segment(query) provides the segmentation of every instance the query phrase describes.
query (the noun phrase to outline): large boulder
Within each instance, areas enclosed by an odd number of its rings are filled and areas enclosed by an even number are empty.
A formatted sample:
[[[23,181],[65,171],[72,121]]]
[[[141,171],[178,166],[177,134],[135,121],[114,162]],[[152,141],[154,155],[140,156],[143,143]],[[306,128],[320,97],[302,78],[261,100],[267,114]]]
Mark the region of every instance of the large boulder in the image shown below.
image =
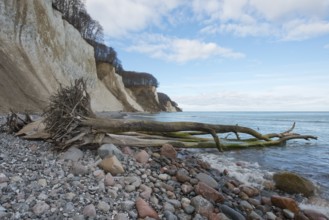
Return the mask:
[[[294,194],[295,193],[300,193],[308,197],[314,195],[316,189],[314,184],[310,181],[296,174],[289,172],[280,172],[275,174],[274,173],[273,179],[275,183],[276,188],[277,188],[285,192]]]

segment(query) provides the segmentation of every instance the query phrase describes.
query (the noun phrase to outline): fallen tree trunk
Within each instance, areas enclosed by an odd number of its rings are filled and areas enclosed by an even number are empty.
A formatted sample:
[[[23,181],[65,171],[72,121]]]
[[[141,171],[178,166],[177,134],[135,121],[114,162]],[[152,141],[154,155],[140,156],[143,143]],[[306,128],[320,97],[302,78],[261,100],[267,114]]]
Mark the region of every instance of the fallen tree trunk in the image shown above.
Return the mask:
[[[61,87],[57,93],[51,97],[51,102],[44,114],[44,120],[32,125],[27,129],[18,133],[20,135],[25,135],[25,138],[40,138],[52,141],[58,149],[65,149],[71,146],[98,145],[105,143],[111,143],[119,145],[125,145],[145,147],[154,147],[161,146],[165,143],[171,143],[176,146],[194,148],[211,148],[215,147],[220,151],[227,149],[232,149],[254,147],[279,146],[292,139],[317,139],[317,137],[310,135],[302,135],[291,133],[295,126],[295,124],[288,130],[282,133],[262,134],[253,129],[237,125],[219,125],[191,122],[165,122],[134,120],[102,118],[95,116],[90,107],[90,98],[86,90],[86,85],[84,80],[80,79],[75,81],[70,87],[65,88]],[[220,140],[218,134],[224,134],[231,133],[235,134],[236,139],[228,139]],[[213,139],[197,137],[200,134],[210,134]],[[246,134],[252,137],[248,139],[241,139],[239,134]]]

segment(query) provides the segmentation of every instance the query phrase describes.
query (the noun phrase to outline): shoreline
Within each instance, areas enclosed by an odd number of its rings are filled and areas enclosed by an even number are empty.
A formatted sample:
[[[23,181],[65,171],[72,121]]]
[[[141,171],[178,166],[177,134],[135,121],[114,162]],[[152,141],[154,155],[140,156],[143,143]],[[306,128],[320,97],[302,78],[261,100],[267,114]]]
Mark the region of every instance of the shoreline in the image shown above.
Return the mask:
[[[263,189],[248,186],[230,176],[230,171],[220,171],[211,167],[207,162],[201,160],[187,150],[178,150],[178,158],[172,159],[164,156],[160,149],[154,148],[117,147],[121,152],[122,157],[120,161],[125,172],[116,176],[104,172],[98,165],[102,160],[98,150],[80,149],[74,149],[64,152],[56,152],[52,150],[51,144],[39,141],[28,141],[0,132],[0,143],[1,147],[0,158],[0,217],[4,219],[34,219],[38,217],[52,219],[84,219],[88,217],[99,219],[136,219],[150,215],[154,218],[169,219],[224,219],[228,217],[232,219],[263,218],[271,219],[275,216],[281,219],[286,219],[299,214],[285,208],[281,208],[272,204],[271,197],[275,196],[292,198],[291,204],[302,201],[304,196],[283,194],[272,188],[273,184]],[[144,209],[150,212],[146,215],[137,208],[142,204]]]

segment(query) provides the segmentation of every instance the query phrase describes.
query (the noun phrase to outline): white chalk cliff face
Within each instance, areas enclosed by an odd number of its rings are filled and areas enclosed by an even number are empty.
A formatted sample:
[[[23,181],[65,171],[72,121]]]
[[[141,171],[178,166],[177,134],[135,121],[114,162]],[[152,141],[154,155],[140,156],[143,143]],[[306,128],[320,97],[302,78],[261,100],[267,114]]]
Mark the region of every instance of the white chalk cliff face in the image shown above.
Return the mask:
[[[79,32],[71,25],[63,19],[61,13],[52,8],[51,0],[0,0],[0,112],[6,112],[10,109],[17,111],[23,111],[27,110],[36,111],[41,111],[46,105],[50,95],[54,93],[58,88],[60,84],[69,85],[72,80],[83,77],[88,79],[89,90],[92,98],[92,107],[94,111],[112,111],[123,110],[123,105],[106,87],[97,77],[93,48],[81,37]]]

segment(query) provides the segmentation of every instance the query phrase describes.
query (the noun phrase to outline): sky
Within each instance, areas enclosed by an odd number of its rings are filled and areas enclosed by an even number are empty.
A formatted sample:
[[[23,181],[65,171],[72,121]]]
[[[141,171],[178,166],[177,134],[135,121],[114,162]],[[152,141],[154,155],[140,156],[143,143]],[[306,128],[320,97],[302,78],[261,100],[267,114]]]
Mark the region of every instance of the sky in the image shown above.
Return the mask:
[[[159,80],[158,91],[166,93],[186,111],[329,111],[329,0],[170,0],[86,0],[88,13],[103,26],[106,44],[115,48],[123,65],[124,69],[151,73]]]

